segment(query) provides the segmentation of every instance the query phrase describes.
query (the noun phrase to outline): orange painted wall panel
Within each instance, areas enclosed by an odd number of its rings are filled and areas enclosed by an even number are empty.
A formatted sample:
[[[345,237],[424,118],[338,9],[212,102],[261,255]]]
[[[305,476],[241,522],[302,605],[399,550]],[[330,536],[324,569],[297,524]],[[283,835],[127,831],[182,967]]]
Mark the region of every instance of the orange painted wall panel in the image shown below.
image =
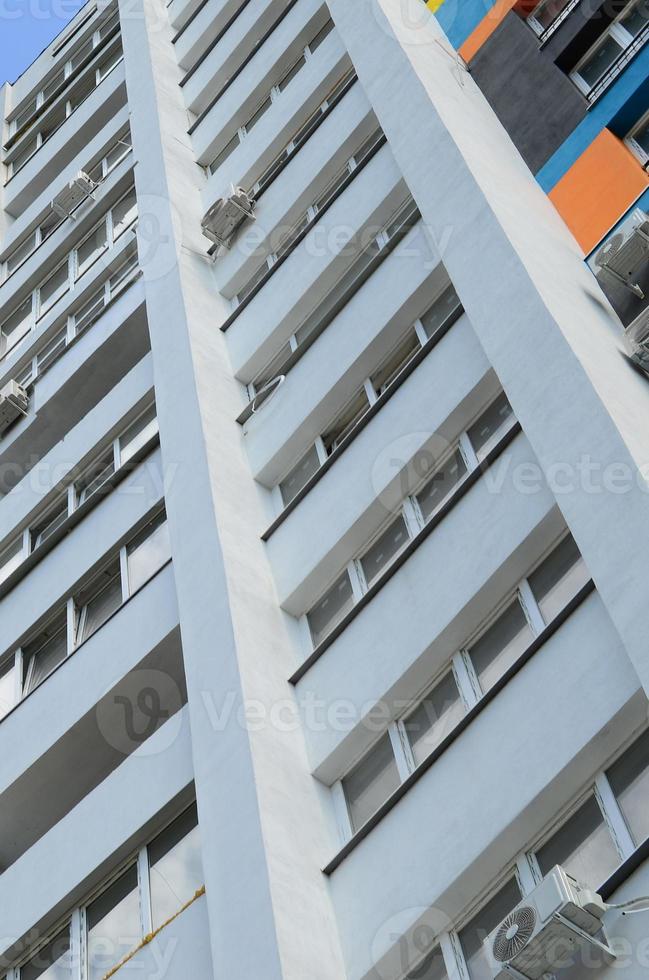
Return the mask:
[[[459,50],[460,54],[468,64],[482,46],[512,9],[525,18],[539,0],[495,0],[494,4],[477,27],[462,45]]]
[[[550,192],[549,197],[586,253],[590,252],[649,185],[649,178],[639,163],[624,143],[605,128]]]

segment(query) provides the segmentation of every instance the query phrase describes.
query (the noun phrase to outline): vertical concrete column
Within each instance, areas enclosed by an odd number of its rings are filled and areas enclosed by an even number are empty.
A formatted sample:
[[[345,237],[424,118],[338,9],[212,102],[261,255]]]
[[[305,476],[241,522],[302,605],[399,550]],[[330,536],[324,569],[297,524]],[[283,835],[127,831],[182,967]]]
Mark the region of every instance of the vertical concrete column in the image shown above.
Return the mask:
[[[649,382],[634,371],[623,357],[620,324],[585,264],[580,249],[538,185],[493,112],[431,14],[416,0],[328,0],[331,13],[389,142],[483,346],[538,457],[539,464],[574,535],[644,687],[649,693],[649,484]],[[524,493],[535,493],[533,472],[504,474]]]
[[[268,519],[259,488],[251,478],[240,428],[234,421],[244,402],[242,388],[232,377],[224,337],[218,329],[228,311],[216,290],[200,227],[203,172],[194,161],[165,6],[149,0],[122,1],[123,34],[140,216],[138,238],[145,283],[168,510],[188,692],[197,797],[202,830],[207,895],[215,975],[219,977],[300,980],[338,980],[345,975],[327,884],[320,870],[331,849],[318,792],[322,790],[308,771],[302,733],[285,718],[292,713],[292,694],[287,682],[296,658],[285,616],[279,609],[260,533]],[[245,725],[245,706],[253,708],[255,723]]]

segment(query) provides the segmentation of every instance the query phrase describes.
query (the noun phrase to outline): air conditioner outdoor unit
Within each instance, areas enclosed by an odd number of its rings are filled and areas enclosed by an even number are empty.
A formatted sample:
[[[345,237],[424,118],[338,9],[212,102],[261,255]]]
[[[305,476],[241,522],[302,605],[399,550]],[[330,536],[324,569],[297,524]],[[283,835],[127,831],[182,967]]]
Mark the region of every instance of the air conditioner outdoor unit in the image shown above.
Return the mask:
[[[52,202],[52,208],[60,217],[65,218],[70,217],[74,209],[87,198],[92,197],[94,191],[97,185],[85,172],[80,171],[74,179],[70,181],[66,187],[56,195]]]
[[[632,361],[645,372],[649,374],[649,307],[646,307],[625,329],[625,344],[627,352]]]
[[[579,883],[559,866],[555,866],[542,881],[501,923],[483,942],[495,980],[538,980],[567,964],[569,952],[587,944],[597,946],[614,958],[614,952],[597,935],[603,929],[602,919],[607,907],[598,895]]]
[[[621,224],[596,252],[589,264],[595,273],[603,272],[632,291],[638,298],[644,298],[644,293],[636,281],[637,274],[643,265],[649,261],[649,217],[640,209],[636,208]]]
[[[254,212],[255,202],[244,190],[233,186],[229,197],[218,199],[207,212],[201,224],[203,234],[218,246],[226,246],[234,235],[247,220],[254,220]]]
[[[4,432],[16,419],[27,414],[29,399],[26,390],[16,382],[12,380],[7,383],[0,391],[0,433]]]

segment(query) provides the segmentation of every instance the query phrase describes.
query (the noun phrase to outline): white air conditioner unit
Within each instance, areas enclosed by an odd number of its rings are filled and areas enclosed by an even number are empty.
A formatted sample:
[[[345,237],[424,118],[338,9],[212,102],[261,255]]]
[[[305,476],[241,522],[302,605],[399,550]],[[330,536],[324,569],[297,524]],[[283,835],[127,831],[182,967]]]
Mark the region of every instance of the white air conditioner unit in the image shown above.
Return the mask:
[[[649,373],[649,305],[625,328],[625,344],[627,352],[632,361],[646,373]]]
[[[607,907],[598,894],[580,884],[560,867],[556,865],[542,881],[501,923],[484,941],[485,949],[495,980],[538,980],[567,964],[567,952],[587,944],[597,946],[614,958],[614,952],[596,936],[603,928],[601,922]]]
[[[81,171],[77,175],[73,180],[56,195],[52,202],[52,208],[60,217],[65,218],[70,217],[74,209],[85,200],[92,197],[97,185],[85,172]]]
[[[4,432],[16,419],[27,414],[29,399],[26,390],[16,382],[12,380],[7,383],[0,391],[0,433]]]
[[[594,274],[603,273],[625,286],[640,298],[644,298],[644,293],[636,281],[637,275],[643,265],[649,261],[649,217],[637,207],[618,227],[615,231],[598,249],[588,262]]]
[[[226,246],[233,236],[246,221],[254,219],[254,213],[255,202],[243,189],[232,186],[230,197],[218,199],[207,212],[201,224],[203,234],[218,246]]]

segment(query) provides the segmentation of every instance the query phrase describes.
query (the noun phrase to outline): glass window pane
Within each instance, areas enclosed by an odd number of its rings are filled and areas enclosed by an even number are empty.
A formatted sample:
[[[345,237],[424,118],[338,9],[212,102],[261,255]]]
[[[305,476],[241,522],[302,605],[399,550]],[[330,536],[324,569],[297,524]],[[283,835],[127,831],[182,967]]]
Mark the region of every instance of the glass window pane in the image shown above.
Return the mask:
[[[476,454],[481,461],[497,443],[512,418],[512,409],[504,393],[501,393],[474,424],[468,430],[469,438]]]
[[[270,109],[272,102],[270,96],[265,99],[263,103],[258,107],[245,125],[245,129],[249,132],[266,112]]]
[[[405,719],[404,725],[415,762],[418,766],[455,727],[465,712],[453,674],[449,672],[423,700],[420,705]]]
[[[68,95],[68,100],[70,104],[70,112],[74,112],[94,90],[95,86],[95,74],[93,70],[81,76],[78,82],[74,84]]]
[[[646,27],[649,22],[649,9],[647,9],[645,0],[640,0],[630,11],[621,18],[620,23],[623,28],[634,38]]]
[[[119,439],[120,455],[120,462],[122,466],[135,455],[158,431],[158,424],[155,405],[153,405],[148,409],[132,423]]]
[[[54,531],[64,523],[68,516],[68,506],[67,493],[45,515],[30,528],[31,546],[32,552],[51,536]]]
[[[20,970],[20,980],[69,980],[72,976],[72,956],[70,946],[70,931],[68,927],[43,948],[27,963]]]
[[[366,582],[369,585],[384,571],[405,545],[409,539],[408,531],[404,518],[400,515],[376,540],[360,560]]]
[[[171,550],[168,526],[166,516],[162,515],[149,525],[127,549],[127,555],[129,586],[129,594],[132,594],[154,575],[171,557]]]
[[[614,38],[609,35],[605,40],[597,49],[582,65],[578,70],[578,74],[584,81],[589,88],[592,88],[601,77],[616,60],[622,52],[623,48]]]
[[[334,28],[334,23],[330,18],[323,27],[309,44],[308,46],[312,54],[315,51]]]
[[[534,10],[534,19],[545,29],[550,26],[568,4],[571,0],[546,0],[542,3]]]
[[[518,658],[532,641],[533,634],[518,600],[514,600],[509,606],[470,649],[470,656],[479,679],[483,693],[486,693]]]
[[[75,334],[78,335],[94,323],[102,313],[105,305],[105,297],[103,287],[99,292],[92,295],[93,296],[74,311]]]
[[[389,736],[385,735],[359,764],[341,781],[348,807],[352,828],[357,830],[401,784],[396,763]]]
[[[446,970],[443,955],[440,948],[438,947],[429,955],[428,955],[420,965],[409,972],[404,980],[448,980],[448,976]]]
[[[9,663],[0,668],[0,719],[4,718],[7,714],[14,706],[16,702],[16,679],[14,658],[12,656]]]
[[[36,152],[38,148],[37,140],[36,136],[32,136],[27,141],[13,158],[12,163],[12,175],[17,173],[28,161]]]
[[[69,275],[67,259],[40,287],[40,306],[39,315],[42,316],[69,290]]]
[[[40,226],[41,241],[45,241],[54,230],[61,225],[64,219],[51,209],[43,219]]]
[[[529,582],[544,619],[547,624],[560,612],[589,579],[589,574],[584,561],[572,536],[568,535],[529,577]]]
[[[607,771],[607,777],[636,845],[640,845],[649,835],[649,730],[638,738],[615,764]]]
[[[39,130],[43,144],[56,132],[57,132],[66,120],[66,106],[64,100],[57,104],[55,102],[48,114],[40,124]]]
[[[79,505],[87,499],[94,493],[98,491],[110,478],[114,472],[114,456],[112,446],[111,449],[89,468],[87,472],[76,482],[75,488]]]
[[[537,860],[542,874],[547,874],[555,864],[560,864],[571,875],[583,884],[596,890],[609,876],[620,863],[620,859],[595,797],[591,796],[536,853]]]
[[[123,52],[120,46],[116,50],[109,54],[100,61],[97,69],[99,81],[101,81],[122,61]]]
[[[411,330],[406,337],[389,356],[370,379],[377,396],[382,394],[399,375],[421,348],[419,340],[415,331]]]
[[[104,220],[99,227],[95,228],[91,234],[77,247],[77,276],[81,276],[96,260],[108,248],[106,221]]]
[[[345,571],[320,600],[307,614],[307,618],[314,645],[317,646],[324,638],[344,617],[354,604],[352,588],[348,573]]]
[[[23,540],[21,535],[0,554],[0,583],[9,577],[15,569],[19,567],[23,560]]]
[[[116,204],[112,210],[113,226],[113,239],[115,239],[134,221],[137,214],[137,207],[135,190],[133,188],[123,199]]]
[[[8,274],[10,274],[23,263],[22,262],[36,249],[36,233],[32,232],[27,239],[20,244],[8,257],[6,261]]]
[[[31,330],[33,321],[32,314],[32,301],[31,296],[2,323],[2,346],[0,349],[0,354],[4,355],[14,348]]]
[[[141,932],[137,874],[134,866],[120,878],[87,908],[89,980],[102,980],[105,974],[138,945],[142,938]]]
[[[454,312],[459,309],[461,305],[458,297],[452,284],[449,284],[428,310],[421,315],[420,319],[428,338],[432,337],[443,325]]]
[[[469,971],[471,980],[492,980],[492,972],[483,949],[483,941],[489,934],[520,901],[522,897],[516,879],[511,879],[477,914],[459,933],[460,940]]]
[[[23,659],[26,671],[25,680],[25,695],[35,689],[67,656],[67,634],[65,613],[61,613],[48,626],[45,630],[23,648]]]
[[[153,927],[156,929],[178,912],[181,907],[191,900],[204,883],[200,836],[196,806],[193,806],[148,846]]]
[[[67,343],[67,331],[64,327],[60,332],[55,335],[37,354],[37,371],[39,375],[52,365],[65,350]]]
[[[369,401],[364,389],[358,393],[323,434],[322,437],[328,456],[333,452],[353,429],[367,411],[369,407]]]
[[[304,56],[301,56],[298,60],[285,74],[278,83],[277,87],[281,91],[283,91],[295,77],[304,66],[306,64],[306,60]]]
[[[637,130],[633,134],[632,139],[641,147],[645,154],[649,155],[649,121],[647,121]]]
[[[78,596],[76,600],[76,607],[80,610],[77,643],[84,641],[104,624],[122,604],[122,589],[119,565],[117,560],[103,570]]]
[[[107,170],[112,169],[120,160],[124,158],[131,149],[131,134],[128,132],[123,134],[117,144],[107,152],[105,159],[106,159]]]
[[[93,40],[91,36],[90,38],[79,46],[69,58],[72,71],[76,70],[82,62],[89,58],[93,51]]]
[[[319,456],[316,448],[314,444],[279,485],[283,502],[286,507],[319,469],[321,465]]]
[[[447,461],[440,466],[431,479],[416,496],[424,520],[428,521],[443,502],[457,486],[468,471],[463,457],[458,448]]]

